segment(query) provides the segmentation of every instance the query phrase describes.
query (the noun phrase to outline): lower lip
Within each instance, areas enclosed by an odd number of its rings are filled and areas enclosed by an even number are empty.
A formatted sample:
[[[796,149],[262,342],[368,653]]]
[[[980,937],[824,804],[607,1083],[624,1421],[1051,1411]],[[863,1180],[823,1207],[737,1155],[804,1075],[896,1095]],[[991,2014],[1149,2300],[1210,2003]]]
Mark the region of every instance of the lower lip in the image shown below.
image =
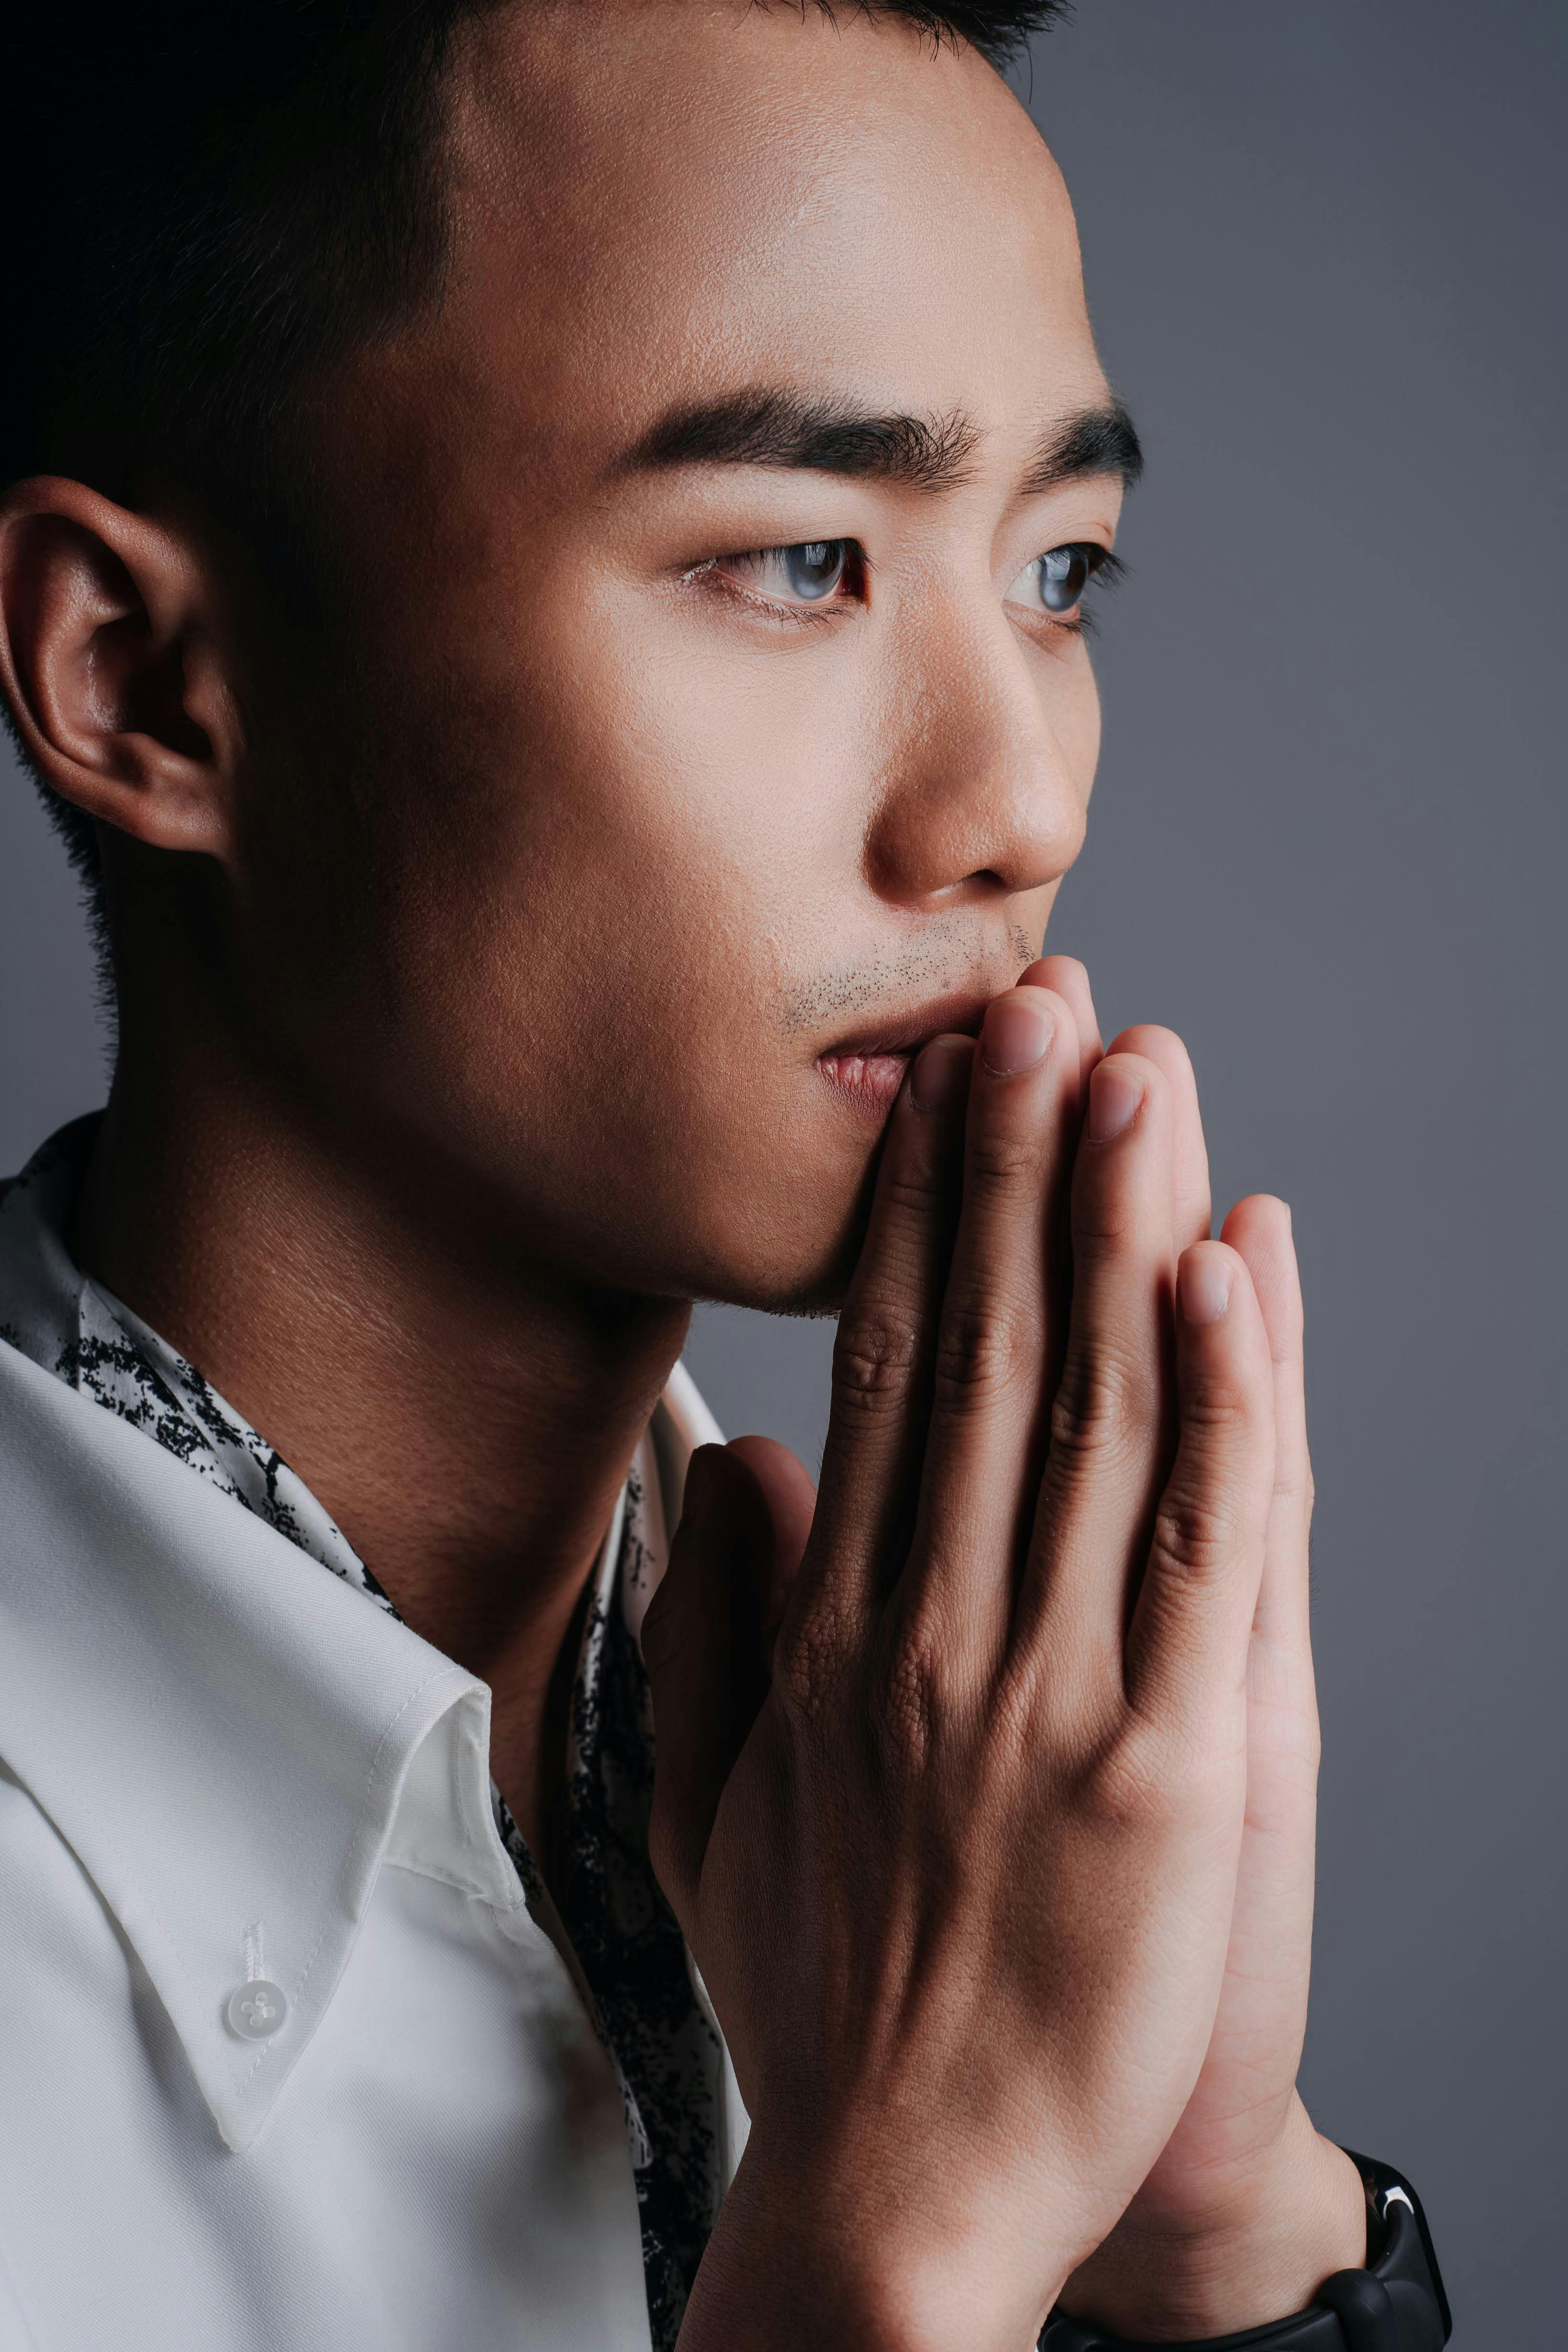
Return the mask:
[[[818,1057],[817,1067],[827,1083],[845,1099],[864,1112],[880,1118],[885,1118],[895,1101],[909,1066],[911,1055],[888,1053],[868,1055],[826,1055]]]

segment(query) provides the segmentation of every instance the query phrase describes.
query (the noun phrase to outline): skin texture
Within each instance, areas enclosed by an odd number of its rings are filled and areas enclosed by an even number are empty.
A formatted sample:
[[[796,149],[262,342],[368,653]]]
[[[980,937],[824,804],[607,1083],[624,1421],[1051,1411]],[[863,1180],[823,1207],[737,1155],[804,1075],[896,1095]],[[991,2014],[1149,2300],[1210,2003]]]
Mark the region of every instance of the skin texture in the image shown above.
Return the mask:
[[[966,1040],[929,1048],[894,1116],[867,1247],[841,1320],[821,1505],[795,1458],[762,1438],[703,1457],[703,1474],[644,1639],[663,1721],[685,1730],[661,1750],[655,1854],[727,2025],[756,2128],[693,2307],[701,2344],[733,2340],[763,2247],[785,2332],[830,2308],[846,2340],[913,2347],[1026,2342],[1051,2302],[1028,2299],[1044,2276],[1068,2309],[1161,2341],[1263,2324],[1305,2305],[1330,2267],[1359,2263],[1365,2230],[1353,2169],[1314,2134],[1292,2086],[1305,2022],[1317,1739],[1305,1609],[1310,1484],[1301,1408],[1300,1295],[1284,1204],[1244,1201],[1209,1244],[1206,1164],[1189,1059],[1169,1031],[1125,1031],[1103,1063],[1082,967],[1051,957],[989,1009],[973,1082],[944,1118],[967,1132],[962,1188],[935,1084],[922,1114],[922,1074],[938,1054],[968,1066]],[[1038,989],[1052,1034],[1041,1063],[1019,1069],[996,1040],[1016,1003]],[[1142,2184],[1129,2200],[1105,2179],[1116,2117]],[[818,2076],[801,2059],[826,2014],[830,2043]],[[783,1981],[770,1957],[786,1937],[804,1963]],[[1178,1299],[1175,1380],[1160,1308]],[[1211,1324],[1215,1273],[1230,1283],[1229,1312]],[[889,1820],[899,1862],[873,1876]],[[855,2042],[858,2065],[831,2047],[835,2025]],[[1102,2189],[1121,2220],[1082,2210]]]
[[[17,485],[0,515],[5,692],[34,761],[102,830],[122,1023],[113,1097],[75,1242],[82,1262],[184,1350],[305,1476],[416,1628],[492,1684],[495,1772],[547,1870],[553,1807],[551,1685],[614,1496],[698,1296],[820,1307],[884,1277],[859,1249],[888,1098],[834,1080],[859,1053],[967,1029],[1026,966],[1085,827],[1100,720],[1083,636],[1014,593],[1043,550],[1112,541],[1121,490],[1111,473],[1030,488],[1037,445],[1109,396],[1089,331],[1067,194],[1028,121],[984,62],[894,26],[648,0],[607,10],[574,4],[489,15],[461,45],[449,88],[454,268],[439,310],[314,388],[305,417],[331,562],[321,614],[301,632],[233,536],[176,482],[141,478],[122,503],[64,477]],[[1165,1344],[1177,1256],[1208,1231],[1200,1127],[1185,1055],[1163,1031],[1118,1041],[1144,1090],[1127,1265],[1070,1349],[1057,1259],[1096,1027],[1081,973],[1053,963],[1025,995],[1048,1001],[1061,1045],[1020,1129],[1010,1223],[984,1224],[977,1198],[1000,1189],[952,1132],[913,1328],[929,1356],[961,1194],[955,1273],[979,1329],[1010,1299],[1009,1381],[931,1449],[925,1388],[894,1399],[879,1466],[841,1394],[816,1528],[802,1473],[763,1446],[710,1473],[750,1530],[717,1586],[695,1525],[670,1580],[659,1665],[661,1864],[730,2030],[760,2121],[687,2327],[694,2352],[809,2321],[826,2342],[977,2344],[966,2309],[1006,2341],[1058,2292],[1131,2332],[1214,2333],[1291,2310],[1364,2245],[1359,2184],[1293,2098],[1306,1990],[1316,1732],[1304,1617],[1307,1479],[1294,1267],[1279,1204],[1245,1202],[1226,1230],[1237,1306],[1199,1348],[1235,1346],[1247,1430],[1192,1474],[1233,1525],[1224,1643],[1152,1644],[1139,1684],[1110,1637],[1139,1580],[1178,1412]],[[1001,1688],[1037,1492],[1083,1455],[1041,1541],[1100,1643],[1053,1694],[1025,1643],[1008,1720],[1051,1722],[1058,1759],[1142,1689],[1166,1746],[1205,1692],[1216,1727],[1203,1803],[1120,1811],[1098,1842],[1068,1783],[985,1743],[970,1704],[963,1769],[921,1781],[923,1748],[895,1740],[880,1765],[923,1832],[881,1855],[889,1893],[872,1916],[800,1809],[780,1811],[778,1747],[803,1716],[802,1618],[768,1582],[806,1555],[803,1595],[944,1561],[943,1643],[974,1690]],[[757,2011],[747,1856],[822,1888],[819,1927],[870,1952],[879,1917],[928,1916],[925,1877],[985,1791],[997,1839],[1055,1857],[1023,1891],[995,1883],[936,1940],[973,1963],[921,1982],[917,2007],[957,2050],[976,1985],[997,1995],[1013,2075],[923,2111],[873,1994],[839,2011],[805,1938],[794,2045],[811,2053],[788,2095]],[[757,465],[627,467],[626,454],[672,408],[758,387],[967,426],[965,460],[945,488]],[[761,593],[748,551],[842,538],[865,551],[856,593],[807,614]],[[1103,1939],[1043,1982],[1040,1954],[1125,1898],[1169,1963],[1107,1983]],[[832,1634],[838,1725],[876,1718],[889,1647],[867,1602]],[[1100,1448],[1044,1443],[1062,1363],[1085,1394],[1121,1401]],[[1059,2119],[1075,2175],[1019,2161],[1018,2103],[1032,2093]],[[759,1822],[723,1859],[717,1755]],[[1005,2251],[963,2189],[986,2180],[1020,2227]],[[940,2267],[884,2226],[895,2179]],[[763,1695],[773,1621],[793,1623],[778,1697]],[[1147,2053],[1117,2075],[1109,2047],[1121,2032]],[[908,2146],[931,2149],[930,2177],[909,2193]],[[849,1496],[887,1521],[869,1551]],[[920,2126],[891,2171],[890,2118]]]

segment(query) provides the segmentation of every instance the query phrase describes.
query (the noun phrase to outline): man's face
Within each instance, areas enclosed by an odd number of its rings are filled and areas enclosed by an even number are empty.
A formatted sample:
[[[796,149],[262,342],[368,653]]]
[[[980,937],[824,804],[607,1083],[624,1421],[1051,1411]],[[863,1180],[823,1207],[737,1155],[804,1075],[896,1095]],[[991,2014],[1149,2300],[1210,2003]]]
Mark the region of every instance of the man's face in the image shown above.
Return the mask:
[[[1110,544],[1120,478],[1049,463],[1073,422],[1109,404],[1085,312],[1073,221],[1059,176],[1023,111],[978,57],[921,43],[907,25],[677,0],[572,0],[481,18],[458,58],[452,89],[453,264],[437,316],[357,360],[312,419],[342,602],[331,703],[303,763],[254,727],[254,788],[241,802],[242,953],[282,1050],[397,1167],[567,1269],[642,1290],[786,1306],[832,1297],[901,1062],[931,1033],[963,1025],[1036,954],[1056,886],[1079,847],[1099,740],[1095,685],[1069,599],[1079,574],[1046,551]]]

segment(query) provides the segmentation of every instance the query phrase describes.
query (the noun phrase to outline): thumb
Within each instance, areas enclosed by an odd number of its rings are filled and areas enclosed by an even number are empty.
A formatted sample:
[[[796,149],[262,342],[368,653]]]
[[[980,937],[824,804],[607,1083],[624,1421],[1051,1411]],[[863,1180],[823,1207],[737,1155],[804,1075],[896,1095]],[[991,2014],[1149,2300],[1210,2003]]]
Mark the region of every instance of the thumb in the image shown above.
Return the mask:
[[[723,1786],[767,1692],[767,1668],[763,1643],[774,1552],[773,1524],[761,1483],[743,1459],[727,1448],[710,1444],[694,1453],[688,1472],[682,1517],[671,1545],[668,1565],[644,1619],[641,1647],[651,1690],[656,1738],[650,1852],[656,1873],[690,1944],[702,1864]]]
[[[732,1439],[726,1451],[745,1465],[756,1480],[772,1523],[772,1555],[762,1628],[765,1659],[771,1664],[773,1649],[812,1527],[816,1499],[815,1484],[796,1456],[780,1442],[759,1434]]]

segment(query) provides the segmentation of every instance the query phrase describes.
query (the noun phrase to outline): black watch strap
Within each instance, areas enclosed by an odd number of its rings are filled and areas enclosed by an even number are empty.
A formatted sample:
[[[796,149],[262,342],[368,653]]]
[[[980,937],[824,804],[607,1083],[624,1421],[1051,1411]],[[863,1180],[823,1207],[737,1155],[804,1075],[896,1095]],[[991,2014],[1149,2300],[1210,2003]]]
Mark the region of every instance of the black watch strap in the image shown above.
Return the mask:
[[[1269,2325],[1180,2347],[1180,2352],[1440,2352],[1451,2335],[1451,2317],[1424,2212],[1412,2185],[1393,2168],[1346,2150],[1362,2174],[1368,2203],[1368,2257],[1366,2269],[1339,2272],[1324,2283],[1311,2308]],[[1039,2340],[1039,2352],[1152,2352],[1151,2348],[1112,2336],[1090,2323],[1058,2312],[1052,2316]]]

